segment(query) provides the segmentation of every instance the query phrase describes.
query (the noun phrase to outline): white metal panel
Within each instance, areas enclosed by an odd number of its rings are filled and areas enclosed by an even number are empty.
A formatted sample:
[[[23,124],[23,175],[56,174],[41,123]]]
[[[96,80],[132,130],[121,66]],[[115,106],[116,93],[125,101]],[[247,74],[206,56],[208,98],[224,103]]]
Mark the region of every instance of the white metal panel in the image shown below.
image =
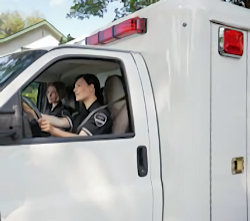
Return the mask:
[[[69,55],[83,55],[121,58],[125,67],[129,86],[135,131],[135,137],[123,139],[51,143],[43,144],[33,144],[17,146],[0,146],[0,152],[0,210],[4,221],[62,220],[115,221],[152,221],[153,196],[150,170],[146,177],[139,177],[137,173],[137,147],[144,144],[148,149],[148,160],[150,169],[150,154],[154,149],[150,150],[147,120],[141,83],[135,64],[131,55],[127,53],[89,50],[83,49],[59,49],[49,53],[38,63],[29,68],[33,72],[25,71],[6,88],[3,92],[17,91],[31,76],[45,64],[57,57]]]
[[[247,221],[246,183],[246,170],[241,174],[232,175],[231,162],[234,157],[243,157],[246,162],[246,81],[247,35],[244,31],[244,51],[243,55],[240,59],[222,56],[218,52],[218,28],[221,26],[213,23],[211,25],[212,32],[211,59],[211,199],[212,221],[219,221],[223,220],[232,221]]]
[[[247,53],[247,157],[246,161],[247,165],[246,164],[247,176],[247,187],[248,193],[247,191],[248,209],[248,214],[250,211],[250,166],[249,162],[250,156],[250,33],[248,30],[247,37],[248,42]],[[250,221],[250,216],[248,216],[248,221]]]
[[[141,85],[142,83],[146,107],[146,111],[148,123],[149,137],[150,147],[149,152],[150,150],[150,163],[151,161],[150,167],[152,184],[153,192],[153,220],[158,221],[162,220],[163,210],[162,212],[163,206],[163,193],[161,175],[161,164],[159,136],[158,125],[156,113],[156,109],[154,100],[154,96],[152,92],[152,87],[151,83],[145,63],[142,57],[139,53],[133,53],[133,56],[137,65],[141,80]]]

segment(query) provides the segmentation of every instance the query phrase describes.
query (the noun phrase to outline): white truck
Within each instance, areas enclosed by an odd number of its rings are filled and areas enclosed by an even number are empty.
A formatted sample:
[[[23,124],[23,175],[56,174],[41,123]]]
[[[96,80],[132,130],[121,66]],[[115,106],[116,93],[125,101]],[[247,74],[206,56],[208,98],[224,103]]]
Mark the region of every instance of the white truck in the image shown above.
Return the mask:
[[[54,220],[123,221],[249,221],[249,160],[250,94],[249,68],[250,62],[250,10],[222,0],[165,0],[154,4],[122,19],[86,38],[86,43],[100,45],[94,46],[69,45],[53,48],[20,52],[0,58],[0,205],[1,221],[50,221]],[[47,82],[61,81],[65,84],[66,95],[63,102],[71,110],[72,116],[82,107],[74,101],[72,90],[75,77],[83,73],[94,73],[103,87],[105,98],[109,93],[112,98],[105,100],[113,119],[113,130],[111,134],[103,134],[98,136],[63,138],[37,135],[22,108],[23,101],[33,108],[39,116],[47,106],[45,94]]]

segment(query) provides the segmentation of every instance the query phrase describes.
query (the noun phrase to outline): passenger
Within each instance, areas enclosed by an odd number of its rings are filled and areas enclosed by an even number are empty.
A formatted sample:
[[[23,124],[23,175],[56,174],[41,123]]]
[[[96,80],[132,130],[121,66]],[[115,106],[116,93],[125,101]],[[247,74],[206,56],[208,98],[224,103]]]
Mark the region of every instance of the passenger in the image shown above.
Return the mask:
[[[92,74],[83,74],[76,78],[74,90],[76,101],[82,102],[85,106],[86,110],[84,110],[78,115],[73,119],[73,124],[72,133],[70,132],[64,131],[52,125],[48,120],[43,117],[38,120],[40,126],[43,131],[48,132],[52,135],[61,137],[84,136],[90,136],[100,134],[106,134],[111,132],[112,128],[112,122],[110,113],[107,108],[97,109],[101,107],[102,97],[99,80]]]

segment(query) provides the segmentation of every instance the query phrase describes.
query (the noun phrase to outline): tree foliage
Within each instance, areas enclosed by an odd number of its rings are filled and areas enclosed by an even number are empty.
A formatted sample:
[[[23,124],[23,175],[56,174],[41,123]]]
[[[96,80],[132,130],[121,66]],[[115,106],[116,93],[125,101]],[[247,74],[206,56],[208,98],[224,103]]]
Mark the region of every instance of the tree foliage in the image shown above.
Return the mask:
[[[248,8],[250,8],[250,0],[224,0],[224,1],[233,3],[234,4]]]
[[[43,20],[40,16],[34,15],[29,16],[25,18],[24,18],[16,11],[12,12],[8,12],[2,13],[0,15],[0,38],[4,38],[13,34],[21,30],[37,23]]]
[[[61,37],[59,44],[59,45],[64,44],[70,41],[76,39],[74,38],[69,34],[68,33],[67,37]]]
[[[107,12],[107,8],[108,4],[119,0],[73,0],[73,4],[70,9],[70,11],[67,16],[70,17],[75,17],[80,19],[84,19],[89,18],[92,16],[103,17],[105,12]],[[160,0],[121,0],[123,7],[115,9],[115,16],[114,20],[115,20],[128,14],[136,11],[149,5],[158,1]]]
[[[104,15],[107,11],[107,7],[110,3],[118,1],[118,0],[73,0],[73,4],[70,9],[70,12],[66,15],[69,17],[75,17],[79,19],[83,19],[90,18],[90,16],[92,16],[103,17]],[[149,5],[158,1],[160,0],[120,0],[123,5],[123,7],[115,9],[115,16],[114,20],[115,20],[128,14],[136,11]],[[250,0],[222,0],[228,2],[229,2],[248,8],[250,8]]]

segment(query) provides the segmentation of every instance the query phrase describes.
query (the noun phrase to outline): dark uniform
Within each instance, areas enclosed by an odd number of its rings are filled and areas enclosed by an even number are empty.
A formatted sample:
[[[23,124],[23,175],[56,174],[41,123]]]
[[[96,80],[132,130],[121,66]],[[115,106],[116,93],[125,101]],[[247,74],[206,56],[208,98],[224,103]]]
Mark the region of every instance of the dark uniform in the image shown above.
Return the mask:
[[[87,116],[98,108],[102,106],[101,105],[98,101],[95,101],[87,110],[83,109],[80,114],[76,116],[73,120],[73,128],[72,132],[79,134],[82,130],[87,134],[90,136],[94,135],[103,134],[107,134],[112,132],[112,121],[110,113],[107,108],[102,109],[93,114],[86,122],[82,125],[81,124]],[[80,124],[81,126],[79,129]]]
[[[50,103],[47,109],[45,110],[44,114],[50,115],[58,117],[63,117],[65,115],[69,116],[67,115],[69,115],[69,111],[67,111],[62,103],[63,102],[59,102],[53,110],[52,111],[52,106]]]
[[[65,107],[62,103],[63,102],[59,102],[53,110],[52,111],[52,106],[50,103],[47,109],[45,110],[44,114],[50,115],[51,116],[62,117],[66,117],[70,124],[70,128],[72,128],[71,116],[70,113]]]

